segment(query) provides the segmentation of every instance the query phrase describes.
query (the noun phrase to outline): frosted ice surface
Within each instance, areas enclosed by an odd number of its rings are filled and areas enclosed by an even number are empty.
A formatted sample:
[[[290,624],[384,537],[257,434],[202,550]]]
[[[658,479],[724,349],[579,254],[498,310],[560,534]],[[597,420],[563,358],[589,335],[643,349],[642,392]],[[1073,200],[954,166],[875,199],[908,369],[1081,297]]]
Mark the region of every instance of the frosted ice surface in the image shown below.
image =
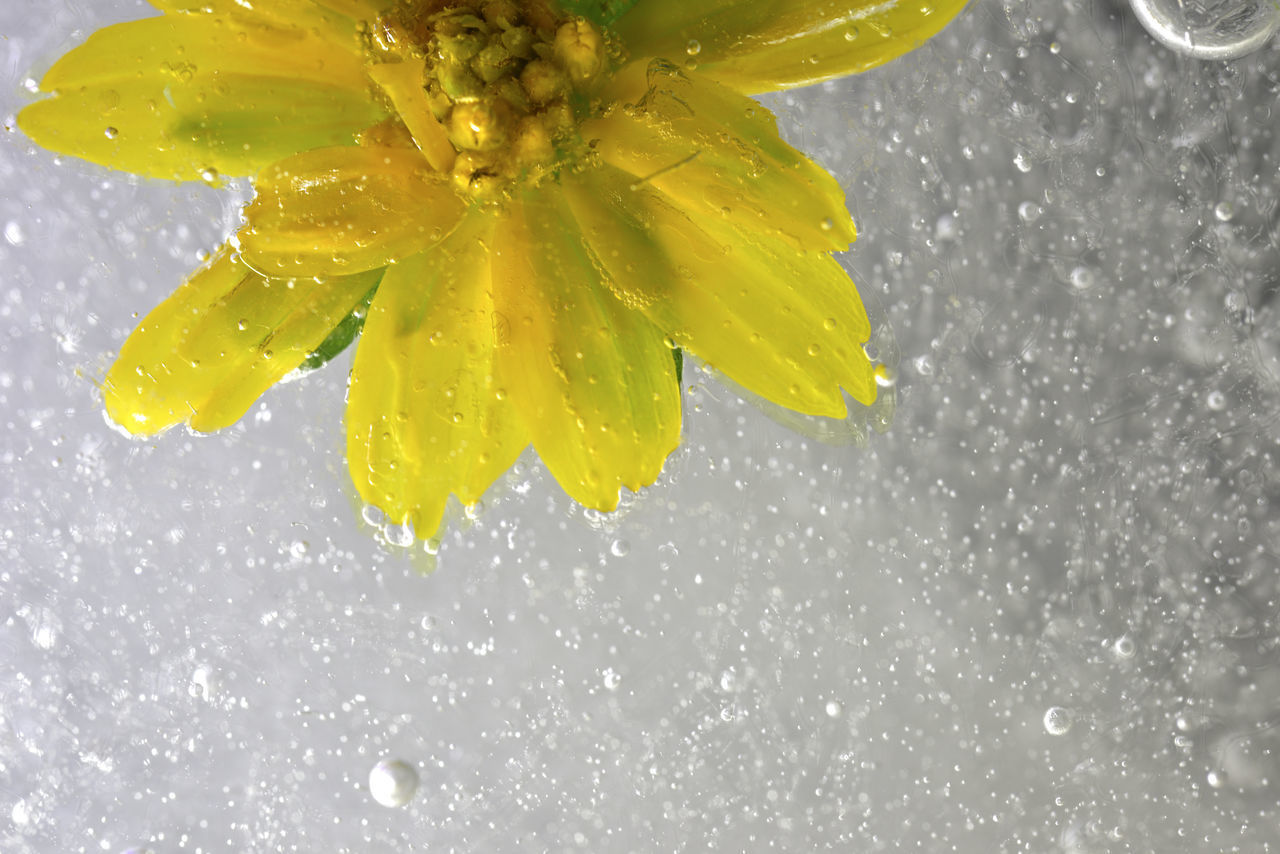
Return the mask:
[[[0,537],[0,850],[5,852],[778,851],[1275,851],[1280,845],[1280,531],[1277,426],[1280,361],[1280,49],[1274,41],[1236,62],[1196,62],[1155,42],[1120,0],[979,1],[935,43],[879,72],[769,99],[787,135],[830,167],[845,185],[862,235],[845,262],[896,334],[898,415],[892,430],[861,447],[822,444],[789,431],[691,367],[684,444],[659,483],[606,520],[573,507],[529,456],[472,520],[459,517],[440,541],[435,574],[420,575],[426,555],[389,546],[352,500],[341,454],[345,361],[272,391],[233,430],[132,443],[104,426],[94,384],[126,333],[234,223],[236,199],[212,189],[143,183],[35,150],[17,132],[0,133],[0,416],[3,420]],[[139,2],[6,0],[0,7],[4,126],[31,96],[26,80],[99,24],[144,14]],[[370,770],[389,756],[416,770],[419,788],[405,808],[383,809],[369,793]]]

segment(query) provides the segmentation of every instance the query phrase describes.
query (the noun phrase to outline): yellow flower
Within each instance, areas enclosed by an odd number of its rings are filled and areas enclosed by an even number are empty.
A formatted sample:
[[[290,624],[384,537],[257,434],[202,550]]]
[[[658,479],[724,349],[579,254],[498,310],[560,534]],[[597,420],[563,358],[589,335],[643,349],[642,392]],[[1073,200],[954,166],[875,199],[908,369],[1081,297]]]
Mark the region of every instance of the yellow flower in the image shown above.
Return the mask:
[[[963,0],[161,0],[151,0],[163,15],[104,28],[57,62],[40,85],[54,96],[25,108],[18,121],[43,146],[140,175],[175,180],[257,175],[240,231],[138,326],[103,382],[107,412],[131,434],[153,434],[180,422],[205,432],[229,425],[282,376],[341,347],[366,315],[350,381],[347,425],[349,470],[362,497],[424,536],[438,529],[449,495],[472,504],[531,442],[564,491],[586,506],[611,511],[622,488],[652,484],[679,439],[682,407],[673,350],[686,350],[756,394],[797,412],[842,418],[847,411],[841,388],[865,404],[876,398],[875,368],[862,350],[870,327],[854,287],[830,253],[847,249],[856,234],[836,180],[779,138],[772,115],[745,94],[807,84],[875,66],[919,45],[961,10]]]

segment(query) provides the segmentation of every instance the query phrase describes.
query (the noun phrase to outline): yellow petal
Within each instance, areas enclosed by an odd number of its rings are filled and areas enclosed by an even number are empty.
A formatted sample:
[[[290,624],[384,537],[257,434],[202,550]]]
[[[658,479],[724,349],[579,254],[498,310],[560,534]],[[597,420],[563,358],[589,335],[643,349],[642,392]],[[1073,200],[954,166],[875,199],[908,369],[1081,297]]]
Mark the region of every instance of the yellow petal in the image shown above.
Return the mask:
[[[389,266],[369,312],[353,369],[347,413],[348,461],[353,479],[363,499],[381,508],[396,523],[411,521],[419,535],[429,536],[439,525],[449,494],[456,494],[463,503],[473,503],[513,463],[529,440],[505,396],[494,365],[495,318],[490,286],[486,224],[491,226],[491,217],[477,213],[472,222],[437,247]]]
[[[414,142],[434,169],[441,172],[448,172],[454,164],[456,153],[449,138],[448,132],[431,111],[425,96],[424,79],[425,61],[419,57],[410,57],[401,62],[373,65],[368,72],[392,101],[398,114],[409,130]]]
[[[106,408],[112,419],[134,435],[151,435],[179,422],[188,422],[195,430],[212,431],[234,423],[263,392],[304,360],[377,282],[380,272],[321,280],[266,279],[252,271],[223,246],[209,264],[191,276],[179,289],[145,318],[129,338],[103,384]]]
[[[168,15],[102,28],[56,63],[40,84],[55,96],[26,107],[17,118],[23,131],[43,146],[109,167],[165,179],[194,180],[211,174],[247,175],[280,158],[313,147],[354,144],[357,132],[385,116],[385,110],[371,98],[360,57],[307,30],[208,15]]]
[[[334,15],[341,15],[353,21],[371,21],[383,10],[394,4],[395,0],[271,0],[271,2],[246,4],[238,0],[149,0],[150,4],[164,12],[231,14],[242,14],[274,18],[279,21],[332,26]]]
[[[603,284],[572,215],[554,186],[511,204],[498,230],[493,257],[495,300],[509,332],[509,344],[498,352],[513,404],[526,423],[537,452],[565,491],[581,504],[607,511],[617,507],[620,485],[635,490],[654,481],[680,437],[680,400],[672,355],[656,326],[615,298]]]
[[[911,50],[941,30],[965,5],[968,0],[645,0],[616,23],[616,30],[634,58],[659,57],[696,66],[698,70],[741,92],[754,93],[806,85],[875,67]]]
[[[796,250],[782,241],[746,232],[731,224],[711,218],[691,219],[654,190],[634,184],[627,175],[607,166],[565,182],[565,191],[584,230],[596,260],[621,298],[638,307],[679,346],[690,351],[746,388],[778,404],[806,414],[843,418],[847,413],[840,386],[864,404],[875,400],[874,370],[861,345],[869,339],[870,325],[855,288],[837,261],[824,252]]]
[[[833,177],[779,137],[773,115],[757,103],[700,75],[688,75],[667,61],[658,60],[624,70],[604,96],[618,103],[635,105],[584,123],[582,133],[607,162],[630,173],[634,179],[660,190],[692,214],[725,218],[745,229],[780,235],[799,248],[844,251],[857,235],[841,189]]]
[[[418,150],[386,147],[338,147],[302,153],[265,169],[255,180],[256,196],[245,210],[246,225],[237,236],[246,261],[261,272],[271,275],[334,275],[376,268],[419,252],[443,239],[455,228],[466,207],[445,178],[434,171]]]

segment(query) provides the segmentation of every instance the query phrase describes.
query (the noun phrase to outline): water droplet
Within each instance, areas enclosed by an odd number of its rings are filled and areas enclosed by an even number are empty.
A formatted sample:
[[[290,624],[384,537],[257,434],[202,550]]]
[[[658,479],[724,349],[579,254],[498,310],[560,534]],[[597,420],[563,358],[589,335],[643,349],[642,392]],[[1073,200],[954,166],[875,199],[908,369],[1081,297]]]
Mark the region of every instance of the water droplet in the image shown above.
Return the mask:
[[[214,185],[219,182],[220,176],[217,170],[211,167],[203,169],[200,173],[199,172],[201,180],[208,184]]]
[[[629,542],[624,539],[617,539],[612,542],[610,549],[611,553],[617,557],[624,557],[629,554],[631,547]]]
[[[1206,780],[1209,786],[1216,789],[1222,788],[1226,784],[1228,777],[1227,772],[1220,770],[1210,770],[1206,776]]]
[[[876,366],[874,374],[877,386],[884,388],[889,388],[896,385],[897,377],[897,371],[893,368],[882,364]]]
[[[1221,391],[1216,389],[1209,392],[1206,398],[1206,404],[1211,411],[1222,411],[1226,406],[1226,395]]]
[[[616,691],[621,683],[621,676],[610,667],[604,671],[602,680],[605,688],[610,691]]]
[[[1264,46],[1280,28],[1280,6],[1273,0],[1221,0],[1211,3],[1189,3],[1184,0],[1132,0],[1132,10],[1153,38],[1183,55],[1204,60],[1225,60],[1244,56]]]
[[[1131,659],[1136,653],[1136,644],[1132,637],[1124,635],[1115,640],[1112,646],[1112,650],[1115,656],[1120,659]]]
[[[1043,721],[1044,728],[1049,734],[1057,736],[1066,734],[1071,729],[1072,721],[1071,712],[1066,708],[1058,706],[1053,706],[1046,711]]]
[[[104,129],[104,136],[108,139],[114,140],[118,137],[119,133],[118,129],[112,126],[109,126]]]
[[[1019,217],[1023,222],[1030,223],[1034,222],[1039,219],[1043,211],[1040,205],[1030,201],[1025,201],[1019,205],[1018,212]]]
[[[1216,219],[1221,222],[1230,222],[1234,216],[1234,207],[1230,202],[1224,201],[1218,203],[1214,209],[1214,214]]]
[[[686,53],[690,56],[695,56],[699,54],[701,50],[701,43],[695,39],[691,39],[686,46]]]
[[[413,797],[419,784],[419,775],[413,767],[401,760],[384,760],[377,763],[369,773],[369,788],[371,796],[378,804],[388,807],[396,807],[406,805]]]
[[[824,217],[820,223],[820,228],[824,231],[831,231],[834,227],[834,221],[829,217]]]
[[[843,708],[842,704],[834,700],[826,702],[825,711],[829,718],[839,718],[843,713]]]

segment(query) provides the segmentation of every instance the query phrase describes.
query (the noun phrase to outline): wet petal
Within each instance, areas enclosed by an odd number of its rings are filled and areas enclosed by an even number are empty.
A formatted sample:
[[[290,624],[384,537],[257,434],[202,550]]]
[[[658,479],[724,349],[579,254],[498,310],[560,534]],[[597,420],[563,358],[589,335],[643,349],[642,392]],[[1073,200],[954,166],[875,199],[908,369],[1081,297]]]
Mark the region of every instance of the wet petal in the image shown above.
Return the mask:
[[[353,370],[347,413],[348,459],[351,474],[362,497],[398,523],[412,522],[419,535],[428,536],[437,528],[451,492],[467,504],[477,501],[494,480],[510,467],[529,440],[505,395],[495,369],[495,317],[491,293],[486,234],[469,225],[430,251],[415,255],[389,267],[369,312]],[[472,219],[484,223],[491,218],[479,213]]]
[[[869,339],[870,325],[854,286],[838,262],[826,253],[796,250],[782,241],[745,232],[731,224],[711,219],[692,219],[654,190],[634,184],[628,175],[604,166],[565,184],[566,194],[584,230],[596,260],[622,299],[639,308],[679,346],[692,352],[742,386],[778,404],[808,414],[843,418],[847,413],[840,386],[864,404],[875,400],[874,370],[861,345]]]
[[[500,225],[493,258],[495,300],[511,337],[498,354],[513,403],[528,427],[536,450],[564,490],[581,504],[605,511],[616,508],[621,485],[634,490],[653,482],[680,438],[680,399],[673,360],[659,330],[640,313],[625,306],[604,285],[571,213],[557,191],[528,194],[521,202],[513,203]]]
[[[43,146],[113,168],[166,179],[191,180],[215,174],[247,175],[282,157],[318,146],[354,144],[357,133],[386,114],[371,96],[359,57],[308,30],[206,15],[167,15],[103,28],[55,64],[40,84],[55,96],[28,106],[18,115],[21,129]]]
[[[942,29],[965,5],[968,0],[646,0],[616,23],[617,31],[634,58],[657,57],[696,64],[698,70],[741,92],[755,93],[805,85],[869,69],[910,51]]]
[[[270,275],[327,275],[349,273],[375,268],[420,252],[448,235],[456,226],[466,207],[445,178],[434,172],[418,150],[383,147],[338,147],[303,153],[266,168],[255,181],[256,196],[245,210],[246,225],[237,235],[247,263]]]
[[[670,63],[660,60],[626,69],[604,96],[629,106],[584,124],[582,131],[607,162],[628,172],[633,178],[663,192],[692,214],[728,219],[741,228],[776,233],[801,248],[843,251],[857,235],[840,186],[829,174],[779,137],[773,115],[754,101],[699,75],[688,75]]]
[[[103,384],[105,401],[109,416],[132,434],[151,435],[182,421],[199,431],[210,431],[231,425],[268,388],[301,363],[377,282],[380,272],[317,280],[267,279],[255,273],[223,247],[208,265],[195,273],[164,302],[146,316],[126,342]]]

